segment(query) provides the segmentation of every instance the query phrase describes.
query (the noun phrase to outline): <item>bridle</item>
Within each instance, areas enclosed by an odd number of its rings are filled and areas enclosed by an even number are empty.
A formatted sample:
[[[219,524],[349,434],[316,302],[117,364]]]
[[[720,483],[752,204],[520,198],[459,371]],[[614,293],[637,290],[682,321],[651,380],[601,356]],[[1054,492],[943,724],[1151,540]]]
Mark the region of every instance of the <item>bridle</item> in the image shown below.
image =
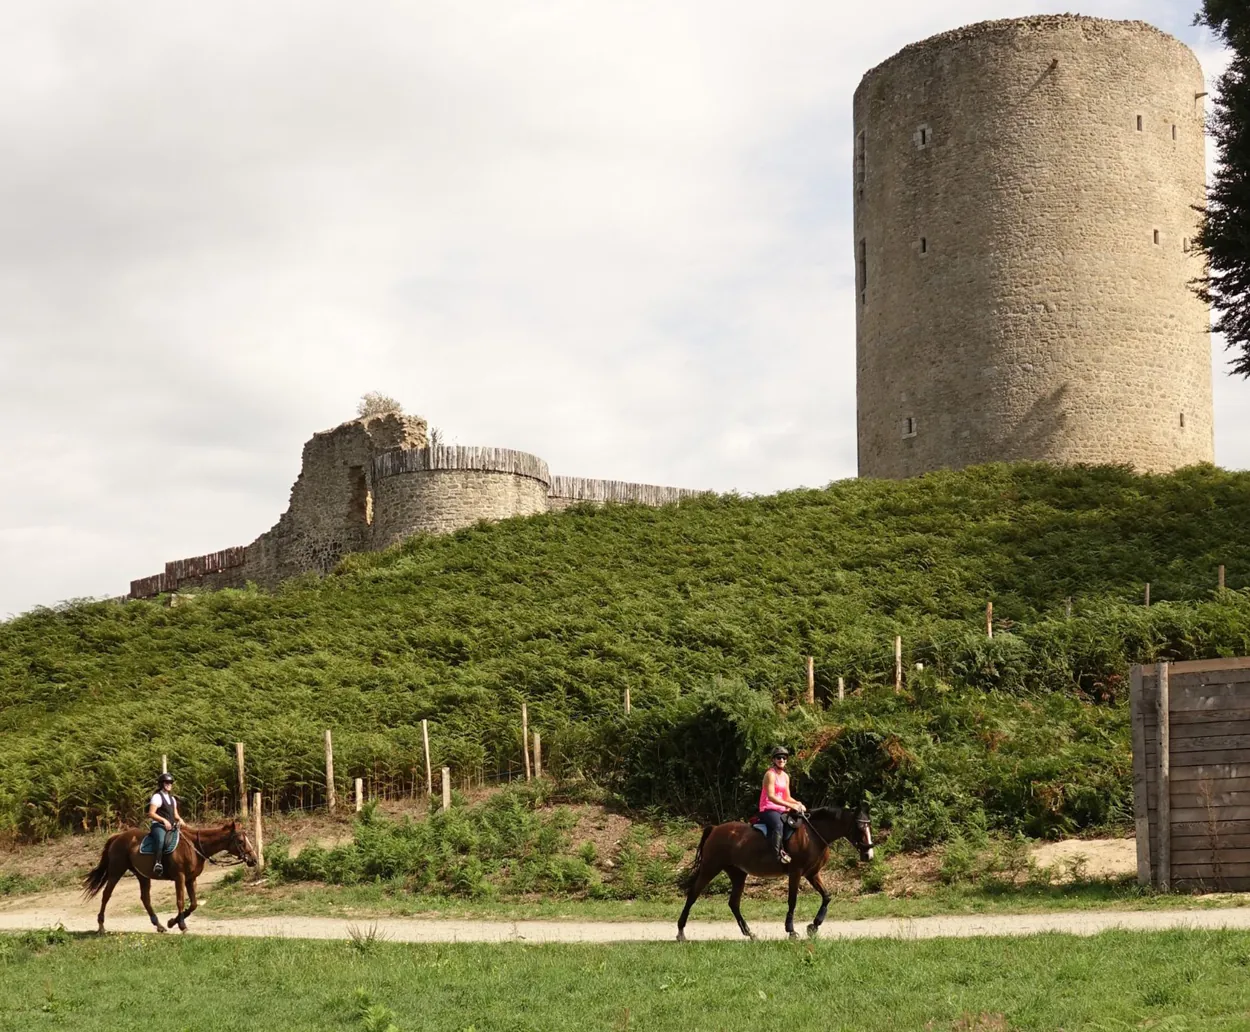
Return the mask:
[[[855,843],[857,849],[868,850],[873,848],[870,830],[870,820],[863,818],[857,818],[855,823],[862,832],[863,844]],[[822,844],[827,849],[831,848],[830,842],[824,838],[810,819],[809,813],[804,812],[799,815],[808,828]]]
[[[229,860],[218,860],[214,857],[206,854],[200,849],[197,837],[198,832],[188,834],[194,853],[209,863],[216,866],[231,867],[246,863],[246,860],[232,853]],[[232,829],[231,836],[226,848],[241,847],[237,831]]]

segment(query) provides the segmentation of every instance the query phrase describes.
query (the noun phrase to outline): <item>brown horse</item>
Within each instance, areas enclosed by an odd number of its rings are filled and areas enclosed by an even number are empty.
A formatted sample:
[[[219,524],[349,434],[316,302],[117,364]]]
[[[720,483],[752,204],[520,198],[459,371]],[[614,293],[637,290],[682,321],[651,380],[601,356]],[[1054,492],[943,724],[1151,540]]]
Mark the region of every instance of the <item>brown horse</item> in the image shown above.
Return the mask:
[[[185,921],[197,907],[196,882],[206,864],[215,854],[226,851],[250,866],[255,866],[257,859],[244,826],[236,820],[214,828],[182,828],[176,849],[164,857],[162,879],[176,882],[178,914],[167,922],[171,929],[176,923],[182,932],[187,932]],[[156,856],[140,853],[140,845],[146,833],[142,828],[124,830],[110,837],[105,843],[99,864],[84,878],[84,899],[89,899],[104,890],[98,918],[98,932],[104,933],[105,909],[117,883],[128,871],[133,872],[139,883],[141,900],[156,930],[161,933],[166,932],[151,904],[150,888]],[[190,900],[189,907],[185,902],[187,892]]]
[[[793,924],[800,881],[804,878],[821,894],[822,902],[814,921],[806,928],[809,936],[816,935],[825,918],[831,897],[821,881],[821,872],[828,860],[830,845],[843,837],[858,849],[862,862],[872,861],[874,848],[869,818],[866,813],[831,807],[822,807],[803,815],[784,848],[792,859],[788,865],[779,861],[765,836],[754,829],[750,823],[738,821],[705,827],[689,877],[687,900],[678,922],[677,941],[685,941],[684,929],[692,906],[704,889],[722,870],[727,872],[731,883],[729,906],[743,934],[755,938],[741,913],[740,901],[748,874],[768,878],[789,876],[789,897],[785,927],[791,938],[798,938]]]

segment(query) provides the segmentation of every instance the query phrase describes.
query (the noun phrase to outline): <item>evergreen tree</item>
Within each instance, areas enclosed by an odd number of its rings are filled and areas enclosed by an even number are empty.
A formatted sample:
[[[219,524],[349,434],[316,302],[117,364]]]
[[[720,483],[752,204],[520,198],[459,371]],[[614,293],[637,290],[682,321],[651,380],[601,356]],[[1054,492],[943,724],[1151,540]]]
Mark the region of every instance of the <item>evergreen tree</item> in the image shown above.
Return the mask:
[[[1226,335],[1228,348],[1234,352],[1233,372],[1250,378],[1250,4],[1245,0],[1203,0],[1203,6],[1194,23],[1206,26],[1232,50],[1232,61],[1226,72],[1217,80],[1214,107],[1208,128],[1216,142],[1219,164],[1211,185],[1197,244],[1207,259],[1207,271],[1197,286],[1200,294],[1216,311],[1215,330]]]

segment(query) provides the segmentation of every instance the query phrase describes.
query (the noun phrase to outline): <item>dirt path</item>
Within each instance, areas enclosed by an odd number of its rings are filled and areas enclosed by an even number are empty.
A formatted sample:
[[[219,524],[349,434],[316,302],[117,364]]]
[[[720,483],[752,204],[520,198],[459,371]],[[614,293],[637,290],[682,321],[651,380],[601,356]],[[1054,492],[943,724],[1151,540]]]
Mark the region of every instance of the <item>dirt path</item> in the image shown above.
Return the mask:
[[[209,935],[320,939],[346,939],[354,935],[371,934],[385,941],[424,943],[479,942],[573,942],[668,941],[675,937],[675,922],[520,921],[316,918],[312,917],[273,917],[242,919],[214,919],[195,916],[189,922],[195,933]],[[879,919],[826,922],[820,933],[825,938],[878,938],[923,939],[945,937],[1016,936],[1050,932],[1090,935],[1110,929],[1151,930],[1182,928],[1250,930],[1250,907],[1211,910],[1128,912],[1091,911],[1017,915],[945,916],[910,919]],[[94,908],[28,905],[24,908],[0,911],[0,931],[49,928],[61,923],[69,931],[94,931]],[[741,939],[735,923],[725,921],[691,921],[686,934],[692,940]],[[146,916],[130,914],[111,916],[107,927],[116,932],[152,932]],[[784,938],[780,921],[757,922],[754,930],[763,939]]]

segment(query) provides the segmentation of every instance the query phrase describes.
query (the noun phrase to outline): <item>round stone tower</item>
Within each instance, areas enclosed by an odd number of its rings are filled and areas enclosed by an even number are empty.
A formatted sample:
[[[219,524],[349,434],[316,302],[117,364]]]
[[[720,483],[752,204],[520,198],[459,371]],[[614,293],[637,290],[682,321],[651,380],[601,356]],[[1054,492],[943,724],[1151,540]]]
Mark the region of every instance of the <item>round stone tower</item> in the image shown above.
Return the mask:
[[[1203,74],[1189,48],[1150,25],[1063,15],[981,23],[911,45],[865,75],[855,95],[854,181],[859,475],[896,478],[988,461],[1033,459],[1067,463],[1129,463],[1142,470],[1166,470],[1214,458],[1209,312],[1188,286],[1203,268],[1191,246],[1205,189]]]

